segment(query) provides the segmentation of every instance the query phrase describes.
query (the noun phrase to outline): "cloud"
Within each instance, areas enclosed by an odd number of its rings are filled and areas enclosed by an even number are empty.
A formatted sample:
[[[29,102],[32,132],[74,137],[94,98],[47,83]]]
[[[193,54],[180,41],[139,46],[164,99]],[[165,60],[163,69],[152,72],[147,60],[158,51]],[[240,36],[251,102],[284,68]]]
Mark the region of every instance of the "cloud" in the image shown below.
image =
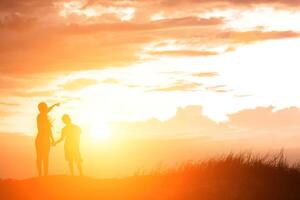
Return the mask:
[[[211,56],[218,55],[218,53],[216,52],[208,51],[204,51],[186,50],[171,50],[167,51],[151,51],[150,54],[156,56],[174,56],[178,57],[182,56],[185,57],[204,56]]]
[[[170,7],[177,7],[181,5],[188,4],[190,4],[190,6],[196,6],[196,4],[220,6],[225,4],[226,5],[225,3],[232,5],[243,6],[263,4],[268,5],[274,5],[278,4],[292,6],[299,6],[300,2],[296,0],[213,0],[209,1],[205,0],[154,0],[153,3],[160,4],[161,6]],[[145,3],[150,2],[147,0],[143,0],[141,1]]]
[[[222,93],[230,92],[231,90],[226,89],[226,85],[214,85],[216,86],[212,86],[206,87],[207,90],[215,92]]]
[[[150,41],[152,36],[136,34],[124,34],[117,31],[110,33],[100,32],[102,33],[92,32],[82,36],[77,33],[69,33],[61,32],[59,27],[43,27],[39,26],[32,30],[16,32],[17,33],[0,32],[1,35],[0,40],[1,44],[0,51],[0,57],[2,64],[0,68],[0,72],[12,74],[62,72],[66,72],[75,70],[100,69],[111,67],[118,67],[130,64],[138,60],[138,53],[143,46],[142,45]],[[78,51],[83,48],[85,51]]]
[[[253,96],[249,94],[243,94],[241,95],[234,95],[234,97],[239,98],[243,98]]]
[[[119,80],[111,78],[109,78],[102,80],[101,83],[110,84],[118,84],[121,82]]]
[[[205,1],[170,1],[166,0],[142,1],[92,1],[75,8],[84,13],[88,9],[98,12],[99,16],[87,16],[74,13],[66,18],[60,14],[66,6],[59,6],[70,2],[47,0],[37,1],[33,0],[23,1],[14,1],[2,0],[0,4],[0,55],[1,63],[0,72],[12,74],[63,72],[67,72],[76,70],[99,69],[127,66],[142,60],[142,55],[147,45],[170,39],[175,41],[175,45],[182,45],[184,50],[151,49],[147,51],[152,55],[152,59],[157,59],[161,56],[188,56],[192,57],[199,56],[208,56],[219,55],[213,50],[219,47],[228,46],[236,48],[241,45],[268,40],[300,37],[299,33],[291,31],[263,31],[263,30],[240,32],[232,30],[227,30],[223,27],[227,22],[223,17],[199,17],[203,13],[210,11],[213,6]],[[112,9],[119,9],[132,8],[136,10],[131,20],[125,21],[118,18],[111,20],[105,15],[105,11]],[[161,11],[165,16],[158,20],[151,20],[151,16]],[[238,1],[227,1],[223,0],[213,2],[238,4]],[[271,3],[271,1],[258,1],[252,3]],[[231,8],[226,4],[221,8],[225,10]],[[251,4],[252,1],[244,1],[245,4]],[[195,51],[195,46],[203,51]],[[97,4],[101,9],[97,11]],[[275,1],[283,3],[286,1]],[[293,5],[291,0],[289,5]],[[193,3],[203,3],[198,5]]]
[[[26,74],[28,75],[22,74],[14,75],[10,76],[3,73],[0,76],[0,100],[2,96],[2,100],[0,103],[7,104],[7,105],[11,103],[13,105],[17,102],[16,98],[21,97],[27,98],[32,97],[49,97],[55,95],[56,88],[51,87],[51,83],[62,75],[60,74],[40,74],[32,75]]]
[[[12,114],[11,112],[4,111],[0,111],[0,118],[8,116]]]
[[[238,47],[255,43],[267,41],[272,40],[281,40],[285,39],[298,38],[300,37],[300,33],[295,31],[272,31],[258,30],[244,31],[240,31],[225,29],[222,30],[218,28],[214,29],[199,30],[195,31],[196,29],[189,31],[189,34],[184,34],[184,32],[174,32],[170,33],[170,31],[167,35],[161,34],[167,38],[176,38],[174,45],[180,45],[184,44],[191,49],[193,49],[197,43],[197,47],[203,47],[204,51],[211,52],[216,55],[224,53],[229,52],[235,51]],[[220,47],[228,47],[222,52],[217,52],[210,49],[218,48]],[[166,45],[162,47],[168,47],[166,43]],[[211,48],[207,48],[208,45]]]
[[[171,118],[163,122],[156,119],[151,119],[146,121],[136,122],[117,122],[113,125],[115,133],[126,133],[130,134],[139,133],[139,135],[154,136],[159,136],[160,138],[169,137],[176,137],[180,138],[185,137],[197,137],[206,136],[210,137],[212,133],[213,134],[219,132],[225,132],[229,130],[226,126],[217,123],[207,117],[203,115],[202,108],[201,106],[189,106],[182,108],[178,108],[176,114]]]
[[[166,137],[198,137],[204,136],[213,137],[218,135],[222,135],[228,138],[233,136],[237,139],[242,137],[253,138],[255,142],[260,143],[260,139],[264,140],[268,138],[269,140],[272,134],[277,137],[282,138],[290,138],[294,134],[298,134],[300,131],[300,108],[293,107],[276,110],[272,107],[260,107],[242,110],[228,115],[228,120],[221,123],[217,123],[204,115],[201,106],[192,105],[182,108],[179,107],[175,115],[166,121],[161,121],[155,118],[144,121],[134,122],[116,122],[114,125],[114,131],[117,133],[123,133],[132,134],[137,133],[140,135]]]
[[[49,97],[53,96],[55,92],[52,90],[37,90],[29,91],[31,90],[26,90],[24,91],[12,91],[10,94],[10,95],[20,97],[26,97],[24,98],[31,97]]]
[[[95,85],[99,83],[100,82],[94,79],[80,78],[81,79],[76,79],[69,81],[66,83],[60,86],[65,90],[78,90]]]
[[[220,75],[216,72],[199,72],[201,73],[196,73],[192,74],[193,76],[200,77],[214,77]]]
[[[128,1],[117,1],[89,0],[83,7],[83,9],[91,8],[95,7],[99,5],[107,7],[116,7],[120,8],[125,7],[133,7],[137,9],[135,15],[140,18],[143,17],[148,18],[154,13],[165,13],[168,15],[177,14],[188,10],[189,13],[204,12],[208,10],[218,9],[233,8],[233,7],[242,8],[253,6],[266,6],[278,8],[278,7],[287,9],[299,6],[300,5],[299,1],[295,0],[209,0],[211,1],[203,0],[156,0],[148,1],[150,0]]]
[[[291,31],[247,31],[243,32],[229,31],[230,32],[225,32],[219,33],[217,37],[220,38],[230,41],[232,43],[239,43],[244,44],[256,42],[260,41],[273,40],[289,38],[295,38],[300,36],[300,33]]]
[[[20,80],[16,78],[3,75],[1,76],[0,77],[0,89],[1,93],[5,93],[8,89],[9,91],[14,88],[19,88],[25,89],[26,87],[24,88],[24,84],[23,81]]]
[[[169,92],[184,91],[192,91],[196,89],[197,89],[203,85],[198,83],[193,82],[179,81],[178,81],[170,86],[164,87],[160,87],[149,90],[147,91],[154,92]]]
[[[238,0],[215,0],[215,2],[227,2],[238,5],[245,5],[262,4],[280,4],[292,6],[299,6],[300,4],[300,2],[299,1],[291,0],[246,0],[242,1]],[[190,0],[195,2],[197,2],[194,0]]]
[[[239,112],[228,115],[229,119],[229,123],[233,126],[257,131],[262,130],[269,132],[279,131],[296,132],[300,132],[300,109],[296,107],[284,108],[285,109],[276,110],[271,106],[269,107],[259,107],[252,109],[247,109],[239,111]],[[282,132],[282,134],[288,134],[283,132]]]
[[[3,29],[13,30],[17,30],[18,31],[27,29],[31,27],[35,24],[35,18],[31,17],[23,16],[19,14],[9,14],[11,15],[7,15],[2,18],[0,18],[0,30]]]
[[[214,92],[221,93],[226,93],[231,91],[232,90],[220,89],[216,89],[218,90],[214,90]]]
[[[219,25],[223,24],[222,18],[203,18],[195,17],[191,16],[191,17],[176,18],[159,20],[154,21],[150,21],[142,23],[123,22],[115,23],[99,23],[88,25],[76,24],[72,24],[68,26],[62,27],[62,31],[66,33],[73,34],[79,34],[99,32],[112,31],[143,31],[160,30],[174,28],[194,26],[206,26]]]
[[[17,103],[5,102],[4,102],[0,102],[0,105],[7,106],[17,106],[21,104]]]
[[[40,1],[33,0],[19,1],[5,0],[1,0],[0,5],[0,11],[11,12],[18,12],[29,13],[33,11],[47,9],[49,10],[53,5],[54,2],[63,1],[61,0],[38,0]]]

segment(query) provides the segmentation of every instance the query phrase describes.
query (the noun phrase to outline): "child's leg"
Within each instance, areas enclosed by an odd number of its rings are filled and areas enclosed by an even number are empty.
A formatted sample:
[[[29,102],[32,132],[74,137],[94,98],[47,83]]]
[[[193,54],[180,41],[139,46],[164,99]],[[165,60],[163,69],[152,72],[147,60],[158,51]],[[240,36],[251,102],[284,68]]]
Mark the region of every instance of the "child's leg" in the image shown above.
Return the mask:
[[[83,176],[82,165],[81,164],[81,160],[76,160],[77,166],[80,176]]]
[[[73,161],[71,158],[69,161],[69,168],[72,176],[74,176],[73,162]]]

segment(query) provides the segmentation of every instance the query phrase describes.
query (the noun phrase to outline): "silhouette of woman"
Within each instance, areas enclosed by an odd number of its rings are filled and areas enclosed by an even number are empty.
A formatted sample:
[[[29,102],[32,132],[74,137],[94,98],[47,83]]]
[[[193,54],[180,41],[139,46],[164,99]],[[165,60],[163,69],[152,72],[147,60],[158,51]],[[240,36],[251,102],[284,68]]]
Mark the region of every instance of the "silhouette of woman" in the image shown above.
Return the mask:
[[[38,133],[35,141],[36,151],[36,157],[37,155],[36,161],[38,173],[39,176],[43,175],[42,174],[42,164],[44,168],[44,175],[47,176],[48,174],[48,162],[50,147],[50,143],[54,144],[54,139],[52,134],[51,127],[52,126],[47,114],[56,106],[59,106],[59,103],[55,104],[50,107],[48,107],[46,103],[42,102],[38,104],[39,113],[37,117],[37,125]]]

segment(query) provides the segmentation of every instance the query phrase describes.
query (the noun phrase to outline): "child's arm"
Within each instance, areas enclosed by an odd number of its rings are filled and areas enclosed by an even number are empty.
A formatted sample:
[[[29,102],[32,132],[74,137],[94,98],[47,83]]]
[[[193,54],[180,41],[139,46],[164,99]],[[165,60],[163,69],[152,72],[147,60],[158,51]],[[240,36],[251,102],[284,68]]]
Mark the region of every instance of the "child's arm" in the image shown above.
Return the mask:
[[[65,135],[62,131],[62,134],[60,138],[60,139],[53,143],[55,144],[52,145],[55,145],[61,142],[65,139]]]
[[[55,106],[59,106],[61,104],[59,103],[55,103],[57,104],[53,104],[53,105],[49,107],[47,112],[50,112]]]
[[[50,135],[51,143],[52,144],[56,143],[55,142],[52,132],[51,133]]]

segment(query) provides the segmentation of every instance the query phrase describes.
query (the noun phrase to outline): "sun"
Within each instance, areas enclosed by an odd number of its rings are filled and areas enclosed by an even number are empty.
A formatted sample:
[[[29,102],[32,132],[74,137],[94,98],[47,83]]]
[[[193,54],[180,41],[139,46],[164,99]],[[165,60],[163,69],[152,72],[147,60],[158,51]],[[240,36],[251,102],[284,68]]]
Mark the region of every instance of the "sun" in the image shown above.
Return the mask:
[[[110,132],[107,124],[108,123],[101,119],[99,119],[92,122],[91,127],[91,134],[92,138],[96,141],[103,140],[107,140],[110,136]]]

